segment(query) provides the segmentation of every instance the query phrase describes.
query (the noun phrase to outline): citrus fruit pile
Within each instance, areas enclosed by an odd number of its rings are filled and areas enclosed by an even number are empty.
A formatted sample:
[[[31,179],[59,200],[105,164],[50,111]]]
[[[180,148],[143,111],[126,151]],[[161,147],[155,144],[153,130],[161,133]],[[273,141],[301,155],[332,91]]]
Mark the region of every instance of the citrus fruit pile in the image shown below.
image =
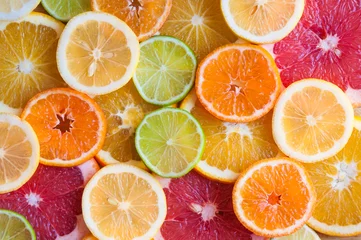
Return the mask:
[[[99,0],[0,0],[0,239],[35,240],[235,240],[273,239],[277,240],[359,239],[361,235],[361,61],[359,34],[361,30],[361,2],[352,0],[337,1],[329,0]]]

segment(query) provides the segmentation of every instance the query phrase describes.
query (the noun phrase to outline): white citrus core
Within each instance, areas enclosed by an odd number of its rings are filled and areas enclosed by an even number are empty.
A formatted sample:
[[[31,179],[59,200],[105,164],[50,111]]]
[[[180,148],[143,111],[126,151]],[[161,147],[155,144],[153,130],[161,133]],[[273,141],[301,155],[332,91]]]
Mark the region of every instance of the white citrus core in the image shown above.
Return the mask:
[[[203,17],[198,15],[194,15],[191,20],[192,24],[192,25],[197,26],[202,25],[204,20]]]
[[[318,43],[318,48],[322,49],[324,52],[325,53],[329,51],[331,51],[335,53],[339,58],[341,54],[341,51],[337,48],[339,41],[339,37],[336,35],[327,35],[326,38],[320,40],[319,45]]]
[[[344,162],[340,162],[336,164],[337,173],[333,176],[333,180],[331,184],[333,189],[340,190],[346,189],[350,185],[351,181],[356,181],[356,176],[358,175],[357,164],[354,162],[348,163]]]
[[[208,221],[212,220],[215,216],[217,211],[217,208],[215,204],[211,203],[207,203],[202,206],[196,203],[192,203],[191,206],[192,211],[193,211],[198,214],[200,214],[203,220],[204,221]]]
[[[35,207],[39,207],[39,203],[43,200],[42,199],[38,194],[30,192],[30,193],[25,195],[25,197],[27,201],[28,205]]]
[[[248,124],[239,123],[241,124],[225,122],[222,124],[226,127],[226,131],[225,131],[227,136],[233,133],[236,133],[243,137],[247,137],[252,138],[252,132],[248,126],[246,125]]]
[[[32,63],[32,62],[27,59],[23,59],[25,60],[21,61],[17,67],[18,72],[26,74],[30,74],[34,68],[33,64]]]

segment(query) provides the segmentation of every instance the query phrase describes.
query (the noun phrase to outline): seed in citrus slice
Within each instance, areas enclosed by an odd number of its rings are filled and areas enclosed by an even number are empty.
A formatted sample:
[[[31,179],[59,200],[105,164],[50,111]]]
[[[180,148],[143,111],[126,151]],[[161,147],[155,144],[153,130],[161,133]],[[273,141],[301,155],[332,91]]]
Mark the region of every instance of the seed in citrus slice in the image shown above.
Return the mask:
[[[291,234],[300,229],[311,216],[316,200],[316,194],[311,181],[304,167],[291,159],[282,157],[282,158],[267,159],[259,161],[242,173],[235,184],[233,191],[233,206],[238,219],[250,230],[259,235],[266,237],[278,237]]]
[[[30,123],[37,135],[40,145],[40,162],[46,165],[66,167],[79,165],[95,156],[101,148],[104,142],[106,133],[106,120],[104,114],[96,102],[88,96],[84,94],[68,88],[55,88],[40,93],[33,97],[25,107],[21,117]]]
[[[11,21],[19,19],[24,17],[31,13],[39,4],[41,0],[0,0],[0,21]]]
[[[272,112],[263,117],[255,121],[248,123],[237,123],[223,122],[213,116],[205,110],[198,100],[194,90],[183,100],[180,107],[190,112],[200,123],[205,134],[206,141],[204,153],[200,161],[195,167],[198,172],[211,179],[226,182],[235,182],[240,173],[256,161],[267,158],[275,157],[279,152],[278,148],[273,139],[272,132]]]
[[[231,197],[233,185],[220,183],[209,180],[193,171],[181,178],[175,179],[166,179],[157,177],[163,187],[166,196],[168,208],[166,220],[154,240],[175,239],[200,240],[220,239],[239,240],[252,239],[252,233],[242,226],[233,212],[232,201]]]
[[[121,162],[125,162],[129,163],[129,161],[134,160],[140,164],[142,163],[141,159],[138,154],[135,147],[135,130],[143,119],[145,115],[154,110],[158,107],[148,103],[142,99],[134,85],[132,79],[128,84],[116,91],[105,95],[97,96],[94,99],[104,111],[107,123],[107,132],[104,144],[101,150],[97,153],[96,158],[104,165],[112,164]]]
[[[62,23],[54,19],[47,15],[39,13],[31,13],[31,14],[15,22],[0,22],[0,47],[1,51],[0,64],[0,112],[7,112],[15,114],[20,114],[21,110],[25,105],[28,100],[36,94],[46,89],[66,86],[59,73],[56,64],[56,49],[59,37],[64,27]]]
[[[347,144],[338,154],[326,160],[321,162],[304,165],[308,171],[314,184],[317,194],[319,197],[313,213],[308,223],[313,228],[318,231],[328,235],[339,236],[355,236],[361,234],[361,211],[360,207],[361,203],[361,187],[360,183],[361,175],[361,154],[359,150],[361,147],[361,120],[356,120],[354,129],[352,135]]]
[[[354,113],[352,105],[347,97],[342,90],[335,85],[326,81],[317,79],[307,79],[294,83],[284,90],[279,98],[274,110],[273,123],[273,136],[278,146],[286,155],[303,162],[314,162],[323,160],[334,155],[344,147],[352,133],[354,117]]]
[[[197,61],[193,51],[184,43],[176,38],[165,36],[157,36],[141,43],[140,46],[141,54],[139,63],[136,71],[133,77],[134,83],[143,99],[150,103],[164,106],[176,103],[183,99],[191,89],[194,83],[197,65]]]
[[[36,240],[36,235],[33,228],[26,218],[23,216],[15,212],[3,209],[0,209],[0,233],[1,239],[8,240],[6,239],[27,240]]]
[[[285,37],[295,28],[303,13],[305,2],[305,0],[299,0],[287,1],[277,0],[273,1],[263,0],[239,1],[235,0],[221,0],[222,11],[226,21],[235,34],[249,41],[256,43],[264,43],[277,42]]]
[[[271,240],[321,240],[317,233],[309,227],[306,225],[303,226],[303,227],[294,233],[290,235],[282,237],[271,238],[273,239]]]
[[[126,164],[119,164],[107,165],[96,173],[86,186],[83,194],[82,207],[85,221],[88,227],[94,236],[100,239],[121,239],[125,240],[138,239],[151,239],[156,233],[161,226],[165,218],[167,210],[165,195],[158,181],[149,173],[136,167]]]
[[[22,120],[18,117],[10,114],[0,113],[0,188],[0,193],[10,192],[18,189],[28,181],[34,173],[38,167],[40,151],[39,142],[35,133],[31,126],[27,122]]]
[[[198,60],[202,60],[205,56],[215,49],[223,45],[236,41],[237,37],[231,31],[225,21],[220,8],[220,0],[172,0],[172,8],[169,16],[160,31],[161,35],[167,35],[175,37],[183,41],[196,53]]]
[[[220,120],[232,122],[249,122],[260,118],[268,113],[273,107],[280,90],[281,84],[277,68],[270,54],[261,47],[248,44],[231,44],[221,47],[215,50],[206,57],[201,63],[197,71],[196,86],[196,91],[199,99],[202,104],[209,112]]]
[[[202,128],[197,120],[187,111],[175,108],[162,108],[147,115],[140,124],[136,131],[135,145],[138,153],[147,167],[157,174],[163,177],[168,177],[175,178],[180,177],[191,171],[201,158],[204,150],[205,138]]]
[[[78,15],[70,20],[60,37],[57,52],[57,63],[61,75],[68,84],[73,88],[79,91],[92,95],[99,95],[112,92],[124,86],[131,78],[136,68],[140,55],[139,43],[135,35],[132,31],[125,23],[114,16],[106,13],[96,12],[87,12]]]
[[[72,18],[79,14],[87,11],[91,11],[91,5],[89,0],[79,0],[75,1],[71,0],[42,0],[41,2],[43,7],[45,8],[47,12],[55,18],[62,21],[66,22],[70,20]]]
[[[6,194],[0,194],[0,208],[12,210],[24,215],[33,227],[36,233],[38,240],[73,239],[80,239],[90,232],[86,227],[82,216],[81,201],[83,190],[85,185],[93,174],[100,169],[94,158],[77,167],[67,168],[62,168],[46,166],[40,164],[32,178],[20,189]]]

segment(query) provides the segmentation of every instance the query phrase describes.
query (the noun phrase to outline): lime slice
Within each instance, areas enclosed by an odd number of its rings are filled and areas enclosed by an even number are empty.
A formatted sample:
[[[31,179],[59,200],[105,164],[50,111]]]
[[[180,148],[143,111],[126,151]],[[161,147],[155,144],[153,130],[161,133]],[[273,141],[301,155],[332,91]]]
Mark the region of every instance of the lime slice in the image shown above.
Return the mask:
[[[87,11],[91,11],[91,5],[89,0],[75,0],[77,1],[71,0],[42,0],[42,4],[45,9],[50,15],[59,20],[65,22],[69,21],[70,19],[79,14]]]
[[[148,102],[157,105],[169,105],[178,102],[184,98],[190,90],[194,84],[197,65],[196,57],[193,51],[184,43],[176,38],[165,36],[157,36],[145,41],[140,44],[141,50],[140,60],[136,72],[133,77],[134,82],[141,96]]]
[[[205,139],[203,131],[197,120],[189,113],[183,110],[175,108],[162,108],[147,115],[140,124],[136,131],[135,143],[138,153],[148,168],[157,174],[163,177],[172,178],[180,177],[188,173],[199,161],[204,151]]]
[[[28,240],[34,240],[36,239],[36,235],[34,230],[30,224],[25,217],[17,213],[8,210],[0,209],[0,239],[5,239]]]
[[[317,234],[316,232],[306,225],[303,226],[303,227],[294,233],[288,236],[273,238],[271,239],[274,240],[320,240],[320,238]]]

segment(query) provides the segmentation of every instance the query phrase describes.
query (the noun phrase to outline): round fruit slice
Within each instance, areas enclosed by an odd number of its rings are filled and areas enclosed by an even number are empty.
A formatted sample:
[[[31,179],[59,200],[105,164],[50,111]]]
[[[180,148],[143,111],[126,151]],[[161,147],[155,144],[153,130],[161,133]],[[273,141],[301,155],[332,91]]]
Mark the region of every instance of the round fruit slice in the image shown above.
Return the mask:
[[[158,105],[169,105],[178,102],[184,98],[190,90],[194,83],[197,65],[197,61],[193,51],[184,43],[176,38],[165,36],[157,36],[141,43],[141,55],[139,64],[133,78],[135,84],[140,94],[147,102]]]
[[[230,44],[217,49],[207,56],[201,63],[197,71],[196,90],[199,99],[202,104],[209,112],[220,120],[232,122],[249,122],[260,118],[268,113],[273,107],[280,90],[281,84],[277,68],[270,54],[265,51],[262,47],[248,44]]]
[[[158,178],[163,188],[166,195],[168,209],[166,219],[155,239],[156,240],[180,239],[195,240],[224,239],[240,240],[251,239],[253,234],[243,227],[236,217],[233,211],[232,202],[231,198],[233,185],[214,182],[205,178],[193,171],[183,177],[178,179],[166,179]]]
[[[1,239],[7,240],[5,239],[28,240],[36,240],[36,235],[33,228],[26,218],[23,216],[15,212],[7,210],[1,209],[0,210],[0,233]]]
[[[289,86],[280,96],[274,110],[273,123],[273,135],[276,142],[281,151],[287,155],[303,162],[314,162],[323,160],[334,155],[344,147],[352,133],[354,117],[354,112],[351,104],[344,92],[335,85],[323,80],[315,79],[304,79],[306,80],[296,82]]]
[[[221,5],[223,14],[228,25],[238,36],[255,43],[265,43],[276,42],[287,36],[296,26],[300,19],[303,13],[305,2],[305,0],[282,1],[278,0],[274,1],[262,0],[240,1],[236,0],[221,0]]]
[[[170,14],[160,31],[161,35],[167,35],[175,37],[183,41],[194,50],[197,56],[198,60],[202,60],[206,55],[218,47],[236,41],[237,37],[231,31],[225,21],[220,8],[220,0],[173,0]]]
[[[158,181],[152,175],[145,171],[133,166],[125,164],[114,164],[103,168],[90,180],[85,189],[83,195],[82,205],[85,222],[94,236],[100,239],[122,239],[126,240],[137,239],[151,239],[156,233],[164,221],[167,210],[165,195]]]
[[[38,13],[31,13],[31,14],[15,22],[0,22],[0,47],[1,51],[0,64],[0,112],[7,112],[15,114],[20,114],[21,110],[25,105],[28,100],[36,94],[46,89],[65,86],[65,83],[59,74],[56,64],[56,49],[59,37],[64,27],[62,23],[44,14]]]
[[[347,144],[337,155],[321,162],[310,164],[304,164],[309,173],[314,184],[317,194],[319,197],[313,213],[308,223],[314,229],[325,234],[335,236],[355,236],[361,234],[361,219],[360,221],[361,210],[359,206],[361,205],[361,198],[360,194],[361,188],[360,182],[361,174],[361,154],[359,150],[361,147],[361,120],[356,120],[354,129],[352,135]]]
[[[66,167],[76,166],[90,159],[96,155],[101,148],[104,142],[106,133],[106,120],[103,112],[93,99],[84,94],[68,88],[60,88],[56,89],[51,89],[40,93],[35,96],[29,101],[24,110],[21,117],[30,123],[37,135],[40,145],[40,162],[46,165]]]
[[[315,231],[314,231],[306,225],[303,226],[303,227],[294,233],[290,235],[282,237],[272,238],[272,240],[321,240],[320,238]]]
[[[124,86],[131,78],[136,69],[140,52],[139,43],[134,33],[125,23],[114,16],[106,13],[94,12],[87,12],[78,15],[69,21],[60,38],[57,51],[57,64],[61,75],[64,79],[72,88],[85,93],[93,95],[99,95],[112,92]]]
[[[4,193],[16,190],[26,183],[34,173],[39,164],[40,146],[36,134],[30,125],[16,116],[8,114],[0,113],[0,188],[0,193]]]
[[[11,21],[19,19],[29,14],[37,7],[41,0],[0,0],[0,21]]]
[[[205,149],[201,160],[194,168],[203,175],[211,179],[226,182],[234,182],[242,171],[249,167],[253,163],[259,160],[274,157],[278,154],[279,150],[273,139],[272,132],[272,114],[270,113],[258,120],[248,123],[237,123],[223,122],[209,114],[203,107],[197,99],[195,91],[192,91],[181,104],[181,108],[190,112],[200,123],[204,131],[206,139]]]
[[[196,119],[189,112],[176,108],[162,108],[147,115],[140,124],[136,131],[135,145],[138,153],[147,167],[160,176],[165,177],[177,178],[182,176],[189,172],[199,161],[204,151],[205,137],[202,128]]]
[[[73,239],[80,239],[89,233],[84,223],[81,206],[81,200],[84,186],[99,168],[95,160],[93,159],[77,167],[67,168],[62,168],[46,166],[40,164],[34,176],[20,189],[6,194],[0,194],[0,208],[12,210],[24,215],[34,228],[38,240]]]
[[[41,2],[43,6],[50,15],[59,20],[66,22],[68,21],[72,18],[79,14],[87,11],[91,11],[90,1],[88,0],[79,0],[75,1],[71,0],[42,0]]]
[[[355,107],[354,110],[354,114],[356,118],[361,118],[361,107]]]
[[[233,204],[235,212],[239,220],[250,230],[259,235],[266,237],[276,237],[288,235],[293,233],[300,229],[311,216],[313,208],[316,202],[316,194],[311,181],[305,169],[299,163],[287,158],[271,159],[261,160],[243,172],[235,184],[233,191]]]

